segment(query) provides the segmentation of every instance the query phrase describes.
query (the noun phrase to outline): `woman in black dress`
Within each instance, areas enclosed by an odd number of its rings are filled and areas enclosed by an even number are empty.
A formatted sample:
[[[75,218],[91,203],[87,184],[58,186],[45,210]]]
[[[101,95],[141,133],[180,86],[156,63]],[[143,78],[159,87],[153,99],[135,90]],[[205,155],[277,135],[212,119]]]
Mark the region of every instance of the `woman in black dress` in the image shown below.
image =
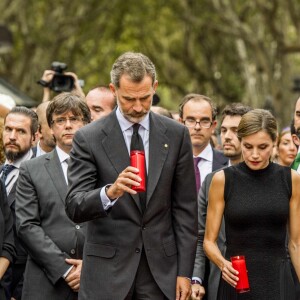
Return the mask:
[[[0,278],[1,280],[9,265],[12,261],[15,256],[15,251],[13,231],[13,217],[10,209],[8,205],[5,187],[3,185],[2,180],[0,180]],[[6,300],[5,293],[0,281],[0,300]]]
[[[291,272],[291,266],[286,249],[286,242],[287,226],[289,231],[289,242],[288,247],[291,260],[299,281],[300,275],[300,176],[294,171],[270,161],[273,150],[276,144],[277,130],[276,120],[269,111],[256,109],[245,114],[242,118],[237,131],[241,144],[244,161],[236,166],[229,167],[215,174],[211,183],[204,246],[207,255],[222,271],[217,299],[278,300],[296,300],[295,286]],[[238,273],[231,265],[230,256],[245,255],[250,287],[250,292],[238,294],[235,289],[238,279]],[[224,214],[227,245],[226,256],[222,256],[217,246],[216,242],[223,214]]]

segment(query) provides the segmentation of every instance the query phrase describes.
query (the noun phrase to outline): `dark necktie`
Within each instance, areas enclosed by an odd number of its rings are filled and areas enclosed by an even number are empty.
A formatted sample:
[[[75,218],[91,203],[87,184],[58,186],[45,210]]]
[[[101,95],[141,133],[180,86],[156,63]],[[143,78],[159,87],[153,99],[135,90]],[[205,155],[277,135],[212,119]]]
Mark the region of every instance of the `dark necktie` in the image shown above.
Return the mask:
[[[199,157],[195,157],[194,160],[194,169],[195,173],[196,181],[197,194],[198,194],[201,187],[201,179],[200,172],[198,166],[199,161],[200,163],[201,158]]]
[[[131,140],[130,151],[138,150],[140,151],[144,151],[143,141],[141,137],[138,132],[140,125],[141,124],[136,123],[131,127],[133,128],[133,132]]]
[[[3,166],[2,172],[1,179],[5,185],[5,183],[8,175],[13,169],[17,168],[16,167],[12,165],[7,164]]]
[[[66,163],[69,167],[70,159],[70,158],[71,157],[67,158],[63,161],[66,162]]]
[[[136,123],[132,126],[133,128],[133,132],[131,140],[130,149],[130,151],[138,150],[139,151],[144,151],[143,141],[141,137],[138,132],[140,125],[141,124]],[[146,208],[146,192],[139,192],[139,196],[142,210],[144,214],[144,212]],[[145,165],[145,169],[146,171],[146,167]]]

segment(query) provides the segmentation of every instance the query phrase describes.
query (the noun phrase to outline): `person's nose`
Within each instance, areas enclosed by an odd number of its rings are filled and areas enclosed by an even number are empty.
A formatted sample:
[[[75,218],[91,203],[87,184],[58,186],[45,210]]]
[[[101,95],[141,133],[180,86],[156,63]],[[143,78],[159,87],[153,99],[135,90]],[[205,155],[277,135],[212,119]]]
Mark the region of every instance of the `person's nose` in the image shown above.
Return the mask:
[[[225,140],[228,141],[232,140],[232,134],[230,130],[227,130],[224,137],[225,137]]]
[[[194,127],[195,130],[198,131],[202,128],[201,127],[200,122],[196,122],[196,125]]]
[[[252,153],[252,157],[254,158],[258,158],[259,156],[259,150],[255,148],[254,148]]]
[[[289,148],[287,148],[291,151],[292,151],[296,149],[296,147],[292,141],[289,143]]]
[[[9,139],[12,140],[16,140],[17,135],[16,130],[12,130],[9,135]]]
[[[65,129],[66,128],[72,128],[72,124],[70,120],[71,119],[66,119]]]
[[[134,103],[133,108],[133,110],[137,112],[141,112],[143,108],[140,100],[136,100]]]

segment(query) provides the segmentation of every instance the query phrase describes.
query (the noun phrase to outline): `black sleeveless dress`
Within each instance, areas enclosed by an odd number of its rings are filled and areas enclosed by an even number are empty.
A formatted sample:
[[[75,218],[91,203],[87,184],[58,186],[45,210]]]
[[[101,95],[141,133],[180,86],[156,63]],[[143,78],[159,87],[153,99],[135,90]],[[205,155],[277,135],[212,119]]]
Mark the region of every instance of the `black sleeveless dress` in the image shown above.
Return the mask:
[[[227,245],[226,257],[229,261],[231,256],[245,255],[250,287],[250,292],[239,294],[221,278],[218,293],[218,300],[233,300],[237,299],[250,300],[295,300],[295,289],[291,269],[291,264],[287,257],[286,241],[287,227],[289,212],[289,202],[292,192],[291,169],[271,163],[264,169],[255,171],[247,167],[245,163],[240,164],[224,169],[225,177],[225,188],[224,192],[225,204],[224,214]]]

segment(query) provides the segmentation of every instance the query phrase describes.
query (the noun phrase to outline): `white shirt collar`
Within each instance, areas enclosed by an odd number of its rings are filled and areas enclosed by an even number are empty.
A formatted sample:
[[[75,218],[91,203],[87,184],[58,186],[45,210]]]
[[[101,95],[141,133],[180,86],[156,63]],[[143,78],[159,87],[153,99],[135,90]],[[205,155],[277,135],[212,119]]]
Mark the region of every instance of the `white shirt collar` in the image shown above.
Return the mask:
[[[116,115],[120,125],[122,132],[126,131],[127,130],[132,127],[133,123],[127,120],[123,115],[118,107],[116,111]],[[147,113],[143,120],[138,123],[145,129],[148,131],[149,131],[149,126],[150,128],[149,121],[149,113]]]
[[[37,147],[37,156],[44,155],[42,154],[46,154],[46,152],[42,149],[40,145],[40,141],[39,141],[36,147]]]
[[[62,150],[62,149],[57,146],[56,145],[56,149],[59,159],[60,163],[64,162],[64,161],[70,157],[69,154],[68,154]]]
[[[17,160],[12,163],[12,165],[13,165],[17,168],[19,169],[22,162],[29,160],[33,155],[33,153],[31,149],[24,155],[24,156]],[[11,164],[6,158],[5,164]]]
[[[204,149],[197,157],[200,157],[205,160],[208,161],[212,162],[213,158],[213,153],[212,148],[210,143],[208,143],[208,144]]]

